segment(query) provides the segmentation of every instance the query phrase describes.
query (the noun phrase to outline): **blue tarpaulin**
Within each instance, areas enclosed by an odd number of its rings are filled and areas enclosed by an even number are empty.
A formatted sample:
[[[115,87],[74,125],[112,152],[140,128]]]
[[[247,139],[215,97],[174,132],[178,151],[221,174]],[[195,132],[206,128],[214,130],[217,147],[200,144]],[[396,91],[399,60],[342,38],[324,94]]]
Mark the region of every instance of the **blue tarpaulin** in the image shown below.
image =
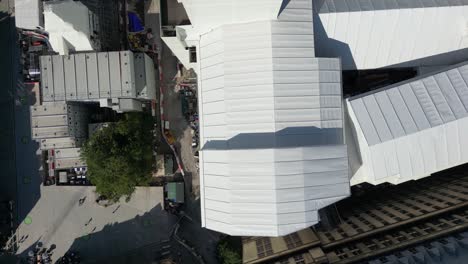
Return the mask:
[[[129,30],[129,32],[136,32],[143,31],[144,29],[142,22],[136,13],[130,12],[128,12]]]

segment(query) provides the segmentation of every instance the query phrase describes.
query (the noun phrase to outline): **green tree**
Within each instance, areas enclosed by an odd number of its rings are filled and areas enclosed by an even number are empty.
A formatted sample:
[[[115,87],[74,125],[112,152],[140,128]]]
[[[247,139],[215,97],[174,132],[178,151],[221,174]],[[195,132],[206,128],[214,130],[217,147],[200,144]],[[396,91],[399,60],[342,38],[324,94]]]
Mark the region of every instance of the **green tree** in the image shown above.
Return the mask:
[[[241,250],[242,246],[241,245],[240,238],[238,237],[226,237],[219,242],[217,247],[218,251],[218,256],[222,264],[240,264],[242,263]]]
[[[96,192],[114,201],[118,201],[123,196],[129,199],[136,186],[143,186],[148,185],[151,179],[151,175],[153,159],[152,151],[153,145],[153,124],[151,116],[143,113],[126,113],[121,120],[103,128],[95,132],[84,145],[82,148],[82,158],[86,161],[88,168],[89,179],[96,187]]]

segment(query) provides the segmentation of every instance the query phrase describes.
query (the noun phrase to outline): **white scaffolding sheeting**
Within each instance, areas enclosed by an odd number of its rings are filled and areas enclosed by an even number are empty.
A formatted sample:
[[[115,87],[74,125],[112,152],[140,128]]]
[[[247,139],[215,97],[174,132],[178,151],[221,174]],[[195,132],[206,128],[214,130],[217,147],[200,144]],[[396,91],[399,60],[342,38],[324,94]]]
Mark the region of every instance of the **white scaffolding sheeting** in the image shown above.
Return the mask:
[[[15,22],[17,28],[30,29],[35,29],[38,27],[43,27],[44,25],[42,15],[42,0],[14,0],[15,6]]]
[[[359,96],[350,98],[347,102],[351,122],[354,127],[359,151],[361,162],[352,166],[354,173],[351,183],[356,184],[364,182],[375,184],[386,182],[397,184],[410,180],[414,180],[429,176],[433,173],[468,162],[468,138],[466,134],[468,126],[468,63],[463,63],[433,74],[419,77]]]
[[[380,1],[342,1],[328,0],[322,2],[323,6],[327,11],[318,14],[314,23],[317,42],[317,47],[316,51],[318,56],[341,57],[344,70],[355,69],[372,69],[390,66],[411,67],[442,65],[448,65],[468,60],[468,1],[463,5],[456,4],[459,1],[450,1],[449,6],[418,7],[413,3],[433,2],[431,1],[384,1],[388,4],[399,3],[400,6],[393,9],[381,8],[377,7]],[[331,11],[327,8],[336,7],[333,2],[340,2],[339,10],[344,10],[337,13],[336,8]],[[341,5],[347,5],[349,10],[341,9]],[[434,2],[441,3],[448,3],[442,0]],[[362,6],[366,2],[371,5]],[[318,5],[321,1],[315,1]],[[373,7],[379,9],[374,11]]]
[[[303,229],[319,222],[318,210],[349,195],[348,159],[343,137],[343,123],[341,81],[341,68],[339,59],[315,58],[311,5],[311,1],[291,1],[289,6],[279,16],[279,20],[272,20],[222,26],[201,36],[199,72],[200,139],[202,148],[200,159],[202,226],[231,235],[279,236]]]

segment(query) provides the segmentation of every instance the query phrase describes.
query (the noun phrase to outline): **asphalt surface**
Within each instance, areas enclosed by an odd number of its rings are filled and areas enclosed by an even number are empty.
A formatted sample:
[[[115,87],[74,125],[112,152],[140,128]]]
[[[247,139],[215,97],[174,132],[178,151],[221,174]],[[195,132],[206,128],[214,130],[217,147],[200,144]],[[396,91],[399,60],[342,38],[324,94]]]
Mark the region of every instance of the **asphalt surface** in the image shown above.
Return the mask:
[[[15,122],[15,99],[14,76],[15,70],[12,64],[14,57],[12,52],[14,32],[14,23],[13,19],[9,17],[9,1],[2,1],[0,4],[0,48],[2,51],[0,58],[0,78],[2,81],[0,88],[0,116],[1,120],[0,125],[0,165],[2,169],[0,189],[1,200],[16,200],[16,178],[15,155],[15,136],[14,132]]]
[[[0,39],[0,48],[2,51],[0,58],[0,75],[3,85],[0,86],[0,116],[1,120],[0,125],[0,165],[2,169],[1,178],[0,191],[1,199],[15,200],[17,216],[17,222],[20,223],[26,216],[39,199],[40,195],[39,187],[41,182],[41,178],[39,172],[38,157],[36,153],[38,148],[37,143],[31,140],[31,136],[29,106],[32,102],[30,99],[31,91],[20,81],[19,68],[19,48],[17,44],[17,35],[13,16],[7,17],[13,9],[13,0],[0,2],[0,31],[2,35]]]
[[[183,168],[186,173],[185,179],[187,196],[192,196],[196,200],[199,196],[199,181],[198,170],[195,161],[192,148],[192,137],[190,125],[185,119],[182,113],[181,102],[176,86],[179,75],[178,68],[178,60],[160,38],[160,10],[159,1],[153,0],[147,2],[147,6],[145,16],[145,21],[146,27],[153,28],[154,40],[160,54],[160,63],[162,70],[162,80],[161,85],[164,95],[163,113],[164,119],[170,122],[170,128],[171,132],[176,139],[175,147],[179,157],[182,162]]]
[[[156,45],[160,53],[160,60],[162,71],[162,88],[164,95],[164,103],[163,108],[164,114],[164,118],[170,122],[170,129],[177,141],[176,148],[182,161],[185,174],[184,178],[185,182],[185,204],[183,208],[184,212],[193,220],[191,221],[185,218],[180,222],[180,227],[178,230],[178,235],[181,239],[185,240],[188,245],[192,246],[194,251],[201,255],[206,263],[217,263],[216,254],[216,246],[219,239],[219,233],[206,229],[201,227],[201,217],[199,195],[199,176],[192,149],[192,138],[191,129],[182,114],[181,103],[179,96],[176,89],[177,79],[179,77],[177,68],[178,60],[160,38],[160,23],[159,18],[160,12],[159,1],[155,0],[150,0],[146,9],[145,20],[146,27],[153,28],[154,40]]]

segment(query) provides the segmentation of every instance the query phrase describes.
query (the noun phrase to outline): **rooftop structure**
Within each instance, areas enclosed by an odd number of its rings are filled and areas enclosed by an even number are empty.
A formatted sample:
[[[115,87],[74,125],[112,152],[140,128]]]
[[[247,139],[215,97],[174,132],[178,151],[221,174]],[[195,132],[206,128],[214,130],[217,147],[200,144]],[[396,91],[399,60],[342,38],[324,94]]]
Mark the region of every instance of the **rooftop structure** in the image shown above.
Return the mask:
[[[461,62],[468,59],[468,0],[450,1],[445,0],[437,1],[388,1],[366,0],[362,1],[322,0],[314,0],[314,9],[317,14],[314,23],[316,38],[316,51],[318,56],[341,57],[344,70],[357,69],[372,69],[384,67],[411,67],[445,65]]]
[[[87,127],[89,116],[89,112],[85,106],[80,104],[69,102],[70,103],[63,102],[47,102],[40,105],[36,105],[31,107],[32,138],[40,142],[40,150],[53,150],[53,157],[49,157],[54,163],[54,169],[61,169],[85,166],[84,162],[80,159],[80,146],[88,136],[87,131]]]
[[[464,94],[466,89],[465,64],[431,75],[350,99],[347,103],[350,114],[343,118],[341,70],[370,69],[386,67],[424,67],[426,73],[468,59],[467,3],[462,2],[413,3],[372,1],[349,1],[323,0],[257,1],[255,6],[243,1],[224,2],[209,6],[202,0],[182,0],[190,24],[174,25],[174,31],[162,38],[185,67],[194,69],[198,76],[200,131],[200,169],[202,226],[233,235],[281,236],[315,224],[320,220],[316,211],[349,195],[349,176],[352,184],[367,182],[377,184],[385,182],[398,183],[423,177],[467,161],[463,151]]]
[[[46,1],[43,3],[44,7],[44,19],[45,29],[49,34],[49,40],[53,49],[61,55],[66,55],[73,52],[86,51],[117,50],[120,48],[120,42],[118,29],[119,25],[118,6],[112,1],[106,1],[84,0],[79,1],[67,0],[61,1]]]
[[[96,15],[91,13],[88,8],[82,2],[69,0],[67,1],[56,1],[44,2],[44,19],[45,29],[49,34],[49,41],[54,51],[55,51],[62,55],[68,54],[70,52],[99,50],[100,46],[99,40],[94,32],[97,32],[97,25],[93,23],[94,19]]]
[[[130,51],[115,52],[83,53],[63,56],[61,55],[41,56],[40,60],[41,68],[41,81],[42,101],[47,102],[74,101],[93,102],[98,102],[104,107],[111,107],[115,110],[120,112],[133,111],[141,111],[141,100],[155,100],[155,76],[153,62],[146,54],[140,53],[134,53]]]
[[[442,71],[419,77],[365,94],[347,99],[349,115],[355,134],[359,153],[350,154],[350,156],[360,155],[362,161],[352,164],[354,175],[351,180],[352,184],[367,182],[374,184],[389,182],[396,184],[410,180],[415,180],[445,169],[463,164],[468,162],[468,138],[466,134],[468,127],[468,62],[449,67]]]
[[[315,58],[311,1],[294,0],[290,1],[261,1],[252,6],[251,2],[242,1],[221,3],[208,7],[201,1],[182,1],[192,24],[176,28],[177,34],[171,40],[180,44],[169,47],[174,50],[186,45],[195,47],[197,54],[196,63],[188,64],[198,72],[200,131],[200,168],[202,225],[210,229],[233,235],[280,236],[314,225],[319,221],[318,210],[349,195],[349,183],[346,146],[344,140],[341,83],[341,68],[339,59]],[[211,8],[215,8],[218,12],[210,12]]]
[[[88,127],[90,118],[89,103],[98,103],[102,107],[107,107],[119,112],[142,111],[142,103],[155,99],[155,79],[153,61],[146,54],[123,51],[119,52],[82,53],[70,55],[40,56],[41,84],[38,99],[35,106],[31,107],[31,111],[33,138],[39,142],[41,150],[52,150],[56,170],[86,166],[80,157],[80,149],[81,145],[93,131],[106,124],[99,124]]]
[[[203,0],[182,0],[181,2],[192,25],[178,25],[171,36],[164,36],[164,28],[162,39],[185,67],[190,68],[197,72],[198,68],[196,61],[190,58],[190,53],[187,48],[198,46],[200,36],[219,26],[240,23],[245,23],[259,21],[276,20],[278,16],[281,6],[281,1],[275,0],[238,1],[218,1],[214,3]],[[305,1],[292,1],[295,2],[303,2],[307,6],[311,0]]]
[[[35,29],[38,27],[44,27],[44,20],[42,14],[42,0],[14,0],[15,8],[15,22],[17,28],[30,29]]]

